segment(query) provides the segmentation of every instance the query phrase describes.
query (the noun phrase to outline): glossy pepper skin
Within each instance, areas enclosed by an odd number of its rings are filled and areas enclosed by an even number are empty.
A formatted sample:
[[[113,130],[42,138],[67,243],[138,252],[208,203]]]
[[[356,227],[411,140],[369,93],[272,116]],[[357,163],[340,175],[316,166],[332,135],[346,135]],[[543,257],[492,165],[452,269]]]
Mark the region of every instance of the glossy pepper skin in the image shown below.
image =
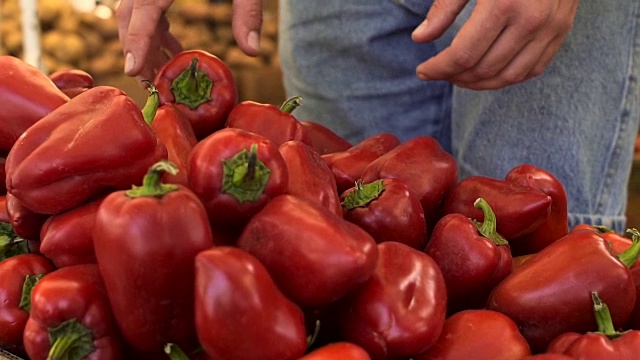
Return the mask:
[[[594,360],[607,359],[632,360],[637,359],[640,352],[640,330],[632,330],[620,332],[614,327],[611,318],[607,305],[601,300],[596,292],[592,294],[594,306],[594,312],[597,324],[597,331],[593,331],[585,333],[568,332],[560,335],[552,341],[547,350],[550,353],[556,353],[568,355],[575,359]]]
[[[92,234],[97,211],[103,199],[102,197],[64,212],[52,216],[47,219],[43,225],[41,230],[39,251],[48,258],[59,268],[73,265],[86,264],[95,264],[96,262]]]
[[[6,164],[8,192],[20,200],[21,204],[36,213],[55,214],[75,207],[98,195],[113,189],[125,189],[141,181],[149,166],[166,156],[166,149],[158,140],[153,131],[145,121],[142,112],[133,100],[120,90],[109,86],[98,86],[84,92],[50,113],[28,129],[19,139],[8,155]]]
[[[412,358],[425,351],[435,343],[444,325],[447,301],[444,279],[436,263],[426,254],[401,243],[393,242],[384,242],[377,245],[379,256],[375,271],[367,281],[339,302],[338,321],[341,335],[343,339],[361,346],[375,359],[399,359]]]
[[[191,124],[196,137],[199,140],[224,127],[227,117],[238,101],[237,87],[233,74],[227,65],[217,56],[202,50],[185,50],[171,58],[159,71],[153,81],[159,92],[161,104],[173,103]]]
[[[93,77],[88,73],[79,69],[62,69],[48,75],[49,77],[58,88],[70,98],[72,98],[91,88],[95,85]]]
[[[443,329],[436,343],[425,352],[414,359],[419,360],[438,360],[461,359],[488,360],[520,360],[524,357],[532,354],[525,338],[521,335],[515,322],[505,315],[495,311],[483,309],[471,309],[460,311],[447,318],[444,324]]]
[[[197,142],[192,126],[188,121],[177,109],[174,105],[169,103],[159,107],[152,121],[151,126],[159,140],[167,148],[167,160],[175,164],[178,169],[177,174],[173,175],[166,172],[162,181],[188,186],[188,173],[187,169],[189,156],[191,151]]]
[[[341,194],[343,217],[347,220],[359,226],[365,230],[379,243],[386,241],[397,241],[417,249],[423,250],[427,240],[427,227],[423,209],[418,198],[412,194],[409,188],[401,179],[387,178],[365,184],[360,180],[356,181],[355,186]]]
[[[308,120],[306,121],[299,121],[304,128],[311,145],[320,155],[323,155],[335,152],[345,151],[354,145],[341,136],[332,131],[332,130],[321,124],[313,121]]]
[[[310,352],[298,359],[299,360],[333,360],[337,359],[346,360],[371,360],[371,358],[367,352],[361,347],[350,342],[340,341],[341,342],[336,342],[325,345]]]
[[[54,265],[44,256],[33,254],[22,254],[0,261],[0,348],[16,353],[23,353],[23,334],[29,315],[31,305],[30,300],[31,291],[39,279],[46,274],[55,270]]]
[[[300,141],[292,140],[281,144],[278,149],[286,165],[289,179],[286,192],[289,194],[305,199],[316,202],[326,207],[338,215],[342,217],[342,209],[335,179],[331,170],[318,153],[310,146]]]
[[[568,201],[566,191],[562,183],[550,172],[538,167],[528,164],[522,164],[509,171],[505,177],[505,181],[531,187],[539,190],[551,198],[551,203],[549,215],[546,220],[542,224],[532,231],[520,237],[512,239],[510,242],[513,254],[518,255],[529,254],[538,252],[551,243],[567,234],[568,230]]]
[[[368,279],[374,270],[378,254],[375,241],[366,231],[340,217],[325,207],[290,195],[285,194],[271,200],[246,225],[237,242],[237,246],[255,256],[263,263],[282,292],[290,299],[303,308],[320,308],[330,304],[354,289]]]
[[[32,290],[31,312],[24,331],[24,346],[30,359],[35,360],[66,358],[74,354],[75,358],[114,360],[121,358],[122,344],[119,331],[115,322],[101,275],[95,264],[84,264],[58,269],[45,275]]]
[[[279,360],[296,359],[303,355],[307,345],[304,318],[302,310],[283,295],[271,278],[267,270],[256,257],[238,248],[229,246],[221,246],[209,249],[198,254],[195,260],[196,277],[195,292],[196,310],[195,315],[199,341],[206,352],[212,359],[227,360]]]
[[[427,136],[417,136],[404,142],[370,163],[363,172],[362,178],[365,183],[384,178],[398,178],[404,181],[415,195],[419,198],[424,212],[428,227],[432,227],[440,216],[442,202],[449,191],[457,183],[458,171],[457,163],[451,154],[447,153],[434,138]]]
[[[328,165],[334,174],[339,192],[340,194],[354,186],[355,182],[360,179],[365,168],[374,160],[386,153],[400,144],[400,140],[394,135],[390,133],[381,133],[368,137],[357,144],[343,151],[329,153],[322,156],[322,158]]]
[[[629,265],[635,261],[640,243],[636,242],[629,252],[616,256],[612,255],[608,245],[596,231],[581,230],[571,232],[548,246],[515,270],[494,288],[487,302],[487,308],[502,312],[514,320],[529,343],[533,353],[543,352],[555,337],[565,332],[587,332],[596,327],[593,312],[591,293],[595,291],[609,306],[614,325],[618,327],[627,321],[632,312],[636,296],[636,291]]]
[[[550,196],[532,187],[499,179],[482,176],[472,176],[459,181],[452,189],[445,200],[444,209],[444,214],[458,213],[479,221],[483,220],[482,211],[474,207],[474,201],[479,197],[484,198],[490,205],[496,217],[497,223],[497,231],[508,240],[513,239],[531,232],[544,223],[550,215],[552,200]]]
[[[0,153],[7,154],[20,135],[32,125],[51,112],[69,101],[69,97],[62,92],[42,71],[14,56],[4,55],[0,57],[0,67],[2,71],[0,75],[0,95],[3,109],[0,115],[0,121],[3,125],[0,131]]]
[[[288,173],[286,165],[277,147],[263,136],[240,129],[226,128],[218,131],[199,142],[192,150],[189,159],[188,172],[189,186],[205,205],[212,227],[221,226],[227,228],[240,228],[272,198],[286,192],[288,180]]]
[[[7,215],[15,233],[19,236],[37,243],[40,238],[40,232],[44,223],[49,217],[49,215],[37,213],[24,206],[22,202],[12,194],[10,193],[5,196]]]
[[[226,125],[227,127],[238,128],[255,133],[259,134],[270,140],[274,145],[279,146],[288,141],[293,140],[297,140],[307,144],[311,144],[305,129],[302,125],[292,113],[301,103],[301,97],[293,97],[288,99],[279,107],[271,104],[267,104],[250,101],[244,101],[235,106],[229,114]]]
[[[424,251],[434,259],[442,271],[447,289],[448,309],[449,314],[462,310],[483,308],[490,292],[495,286],[512,272],[513,264],[509,244],[501,235],[496,232],[496,219],[490,206],[484,199],[480,198],[475,201],[475,206],[483,211],[484,219],[482,223],[476,222],[461,214],[449,214],[440,219],[433,230],[429,242]]]
[[[193,260],[198,253],[216,244],[213,238],[204,207],[197,197],[188,189],[176,184],[165,184],[159,181],[164,171],[175,171],[175,167],[164,161],[152,165],[141,186],[135,186],[128,191],[123,190],[111,193],[102,201],[96,216],[93,233],[95,255],[107,289],[115,318],[127,342],[138,351],[152,353],[161,352],[165,343],[172,342],[189,349],[195,337],[193,293],[194,279]]]

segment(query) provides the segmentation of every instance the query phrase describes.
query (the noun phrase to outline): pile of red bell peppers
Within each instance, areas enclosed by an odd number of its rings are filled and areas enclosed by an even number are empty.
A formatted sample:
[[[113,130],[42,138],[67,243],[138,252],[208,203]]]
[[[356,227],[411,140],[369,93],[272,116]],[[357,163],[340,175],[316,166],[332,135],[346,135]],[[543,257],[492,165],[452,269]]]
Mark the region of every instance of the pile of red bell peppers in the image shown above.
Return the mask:
[[[314,121],[296,119],[294,110],[305,103],[295,96],[279,106],[238,99],[233,73],[220,59],[204,51],[192,50],[175,55],[148,83],[149,99],[142,110],[119,88],[94,85],[91,75],[77,69],[46,75],[14,57],[0,56],[0,91],[2,99],[0,145],[5,181],[0,200],[0,348],[33,360],[202,359],[228,360],[503,359],[638,359],[640,352],[640,231],[619,234],[602,227],[585,224],[568,229],[566,189],[551,172],[528,164],[517,165],[502,178],[475,176],[459,181],[457,162],[431,137],[421,136],[405,141],[383,132],[354,145]]]

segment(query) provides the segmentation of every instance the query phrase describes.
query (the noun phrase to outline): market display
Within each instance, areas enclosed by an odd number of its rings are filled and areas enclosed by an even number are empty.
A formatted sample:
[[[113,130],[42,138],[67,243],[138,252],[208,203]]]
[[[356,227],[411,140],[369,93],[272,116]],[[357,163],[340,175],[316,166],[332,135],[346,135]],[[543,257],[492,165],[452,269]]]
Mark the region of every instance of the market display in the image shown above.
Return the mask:
[[[120,88],[95,84],[91,72],[79,67],[47,75],[11,55],[0,56],[0,88],[7,110],[1,114],[0,149],[5,160],[5,187],[0,202],[0,348],[27,359],[142,359],[291,360],[440,359],[637,359],[640,353],[640,231],[618,234],[604,227],[582,224],[570,230],[567,223],[567,197],[562,184],[548,171],[523,163],[500,179],[478,176],[458,180],[458,163],[433,137],[420,136],[404,141],[383,132],[354,145],[310,119],[297,120],[294,110],[305,102],[296,96],[277,105],[238,99],[235,75],[226,62],[203,50],[186,50],[167,63],[155,79],[147,79],[148,101],[141,108]]]

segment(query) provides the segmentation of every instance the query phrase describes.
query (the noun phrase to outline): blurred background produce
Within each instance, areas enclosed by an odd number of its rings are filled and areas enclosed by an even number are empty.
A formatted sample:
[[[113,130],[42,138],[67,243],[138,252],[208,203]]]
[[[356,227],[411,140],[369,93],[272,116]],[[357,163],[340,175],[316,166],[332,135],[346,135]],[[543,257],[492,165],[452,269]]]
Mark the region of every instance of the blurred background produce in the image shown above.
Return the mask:
[[[147,93],[134,80],[123,75],[124,58],[119,40],[114,12],[117,1],[53,0],[38,0],[38,16],[41,32],[42,65],[44,73],[52,73],[58,70],[72,68],[83,70],[91,74],[98,85],[111,85],[123,89],[140,104],[144,103]],[[237,80],[240,99],[279,104],[285,100],[281,82],[281,74],[277,57],[277,0],[266,0],[261,45],[263,54],[255,58],[244,55],[235,44],[230,26],[232,10],[230,1],[177,0],[167,14],[170,20],[171,30],[186,49],[203,49],[219,57],[229,65]],[[0,54],[7,54],[23,58],[23,36],[21,25],[19,0],[0,0]]]

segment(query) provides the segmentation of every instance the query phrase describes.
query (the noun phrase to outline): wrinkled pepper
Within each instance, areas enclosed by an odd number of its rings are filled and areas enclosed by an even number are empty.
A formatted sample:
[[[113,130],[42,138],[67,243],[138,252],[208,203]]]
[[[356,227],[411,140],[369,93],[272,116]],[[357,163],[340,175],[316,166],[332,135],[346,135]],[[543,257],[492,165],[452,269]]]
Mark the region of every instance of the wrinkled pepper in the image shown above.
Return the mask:
[[[238,95],[235,79],[229,67],[218,57],[203,50],[186,50],[177,54],[164,64],[156,75],[153,82],[159,91],[161,104],[172,103],[190,123],[197,139],[201,140],[210,134],[224,127],[229,114],[238,101]]]
[[[458,170],[457,163],[453,156],[444,150],[435,138],[427,136],[417,136],[402,143],[373,161],[363,170],[362,179],[366,183],[385,178],[399,178],[407,184],[414,195],[418,197],[423,208],[428,229],[432,227],[440,216],[442,203],[449,191],[458,181]]]
[[[31,311],[24,330],[24,345],[26,352],[31,360],[59,359],[80,359],[89,358],[99,360],[116,360],[121,358],[122,342],[118,327],[114,320],[106,290],[100,272],[95,264],[85,264],[58,269],[43,276],[33,288],[31,296]]]
[[[596,327],[593,313],[592,292],[597,292],[602,299],[609,306],[614,326],[618,327],[625,323],[631,314],[636,300],[636,290],[633,277],[629,267],[638,257],[640,250],[640,233],[634,234],[634,245],[625,252],[617,256],[612,254],[607,243],[597,232],[590,230],[580,230],[571,232],[547,246],[515,270],[494,288],[487,302],[487,308],[502,312],[514,320],[529,343],[533,353],[543,352],[554,338],[565,332],[576,332],[581,333],[590,331]]]
[[[40,234],[43,225],[50,216],[51,215],[37,213],[25,207],[19,199],[10,193],[5,196],[7,213],[14,232],[19,236],[26,239],[39,246]]]
[[[37,68],[14,56],[2,55],[0,59],[0,96],[2,100],[2,110],[0,114],[0,121],[3,125],[0,131],[0,153],[6,155],[19,137],[32,125],[57,108],[63,105],[69,101],[69,97],[56,87],[49,77]]]
[[[195,315],[198,337],[204,350],[211,358],[221,360],[251,359],[278,360],[297,359],[304,354],[307,346],[307,339],[303,312],[298,306],[284,296],[270,276],[268,271],[259,260],[250,254],[236,247],[222,246],[206,250],[198,254],[195,260],[196,277],[195,290]]]
[[[75,207],[110,190],[127,188],[141,181],[149,166],[166,156],[166,148],[159,141],[143,117],[143,113],[132,99],[121,90],[108,86],[98,86],[84,92],[50,113],[24,132],[9,153],[6,164],[8,192],[20,200],[22,205],[34,212],[44,214],[55,214]]]
[[[275,145],[263,136],[236,128],[227,128],[217,131],[199,142],[193,149],[190,155],[188,169],[189,186],[204,204],[213,227],[240,228],[272,198],[286,192],[288,181],[288,172],[283,158]]]
[[[291,140],[280,145],[278,149],[286,165],[288,173],[287,193],[302,198],[319,203],[338,215],[342,216],[342,209],[335,179],[331,170],[318,153],[310,146],[298,140]]]
[[[364,170],[371,162],[400,144],[400,140],[394,135],[390,133],[381,133],[370,136],[357,144],[345,150],[322,155],[322,159],[328,164],[336,179],[339,194],[353,187],[356,181],[361,178]]]
[[[41,230],[39,252],[46,256],[59,268],[73,265],[84,264],[95,264],[96,262],[92,234],[97,211],[103,199],[102,197],[64,212],[49,217],[44,223]]]
[[[445,200],[444,209],[444,214],[458,213],[479,221],[483,220],[483,212],[474,206],[475,200],[480,197],[485,199],[490,205],[495,215],[497,232],[509,241],[513,239],[531,232],[542,225],[548,219],[551,209],[552,200],[550,196],[534,188],[516,183],[484,176],[471,176],[460,181],[453,187]]]
[[[475,221],[461,214],[455,213],[446,215],[437,222],[425,251],[429,255],[435,260],[442,272],[446,283],[448,303],[448,313],[453,313],[467,309],[478,309],[484,307],[489,294],[497,284],[511,273],[513,266],[513,260],[508,242],[496,231],[496,217],[487,201],[479,197],[475,202],[474,206],[481,210],[484,214],[482,223]]]
[[[515,322],[505,315],[499,312],[485,309],[470,309],[458,312],[447,318],[442,331],[436,343],[425,352],[417,356],[414,360],[446,360],[463,359],[486,360],[520,360],[532,353],[526,340],[519,331]]]
[[[556,353],[568,355],[575,359],[588,360],[614,359],[619,360],[637,360],[640,353],[640,330],[618,331],[614,325],[607,304],[601,300],[597,292],[592,292],[593,306],[593,310],[597,326],[597,331],[592,331],[584,333],[569,332],[561,334],[552,341],[548,347],[547,352],[552,353]]]
[[[95,86],[93,77],[88,73],[79,69],[62,69],[48,75],[49,77],[58,88],[70,98],[73,98],[83,92]]]
[[[321,155],[323,155],[335,152],[345,151],[353,146],[349,141],[332,131],[332,130],[321,124],[313,121],[308,120],[306,121],[300,121],[306,133],[312,147]]]
[[[271,199],[246,225],[237,242],[237,246],[258,258],[265,266],[282,292],[290,299],[303,308],[320,308],[328,305],[345,295],[367,280],[374,270],[378,254],[375,241],[368,233],[356,225],[345,220],[324,206],[286,194]]]
[[[568,200],[565,188],[561,182],[550,172],[535,166],[528,164],[522,164],[509,171],[505,177],[505,181],[531,187],[539,190],[551,198],[550,212],[547,218],[542,224],[532,231],[526,234],[516,238],[510,239],[510,243],[512,252],[515,256],[534,253],[538,252],[551,243],[567,234],[568,230]]]
[[[46,274],[55,270],[54,265],[44,256],[33,254],[22,254],[0,261],[0,348],[16,353],[23,354],[23,334],[28,319],[31,306],[31,292],[35,284]]]
[[[379,256],[374,272],[366,282],[338,302],[339,309],[336,314],[342,338],[346,341],[352,342],[362,347],[375,359],[406,359],[414,357],[424,352],[436,342],[442,330],[445,321],[446,307],[446,292],[444,279],[435,261],[423,252],[398,242],[384,242],[377,245]]]
[[[194,259],[197,253],[215,244],[204,207],[197,197],[187,188],[174,184],[166,184],[159,181],[164,171],[175,171],[176,167],[164,160],[151,166],[141,185],[111,193],[101,202],[96,215],[93,233],[95,255],[108,292],[115,318],[125,339],[134,348],[145,353],[162,353],[164,344],[172,342],[188,350],[196,338],[193,313]]]
[[[293,140],[297,140],[309,145],[310,141],[303,126],[292,113],[301,103],[302,99],[298,96],[287,99],[280,107],[270,104],[266,104],[248,100],[242,102],[235,106],[229,114],[227,121],[226,126],[232,128],[238,128],[261,135],[271,141],[274,145],[279,146],[288,141]]]
[[[402,243],[422,251],[427,241],[427,227],[423,210],[418,198],[411,193],[408,186],[401,179],[387,178],[378,180],[365,184],[360,180],[356,181],[355,186],[341,194],[343,217],[347,220],[359,226],[365,230],[379,243],[386,241],[394,241]]]

